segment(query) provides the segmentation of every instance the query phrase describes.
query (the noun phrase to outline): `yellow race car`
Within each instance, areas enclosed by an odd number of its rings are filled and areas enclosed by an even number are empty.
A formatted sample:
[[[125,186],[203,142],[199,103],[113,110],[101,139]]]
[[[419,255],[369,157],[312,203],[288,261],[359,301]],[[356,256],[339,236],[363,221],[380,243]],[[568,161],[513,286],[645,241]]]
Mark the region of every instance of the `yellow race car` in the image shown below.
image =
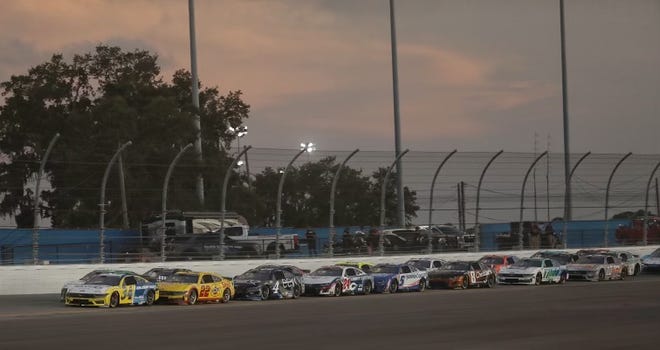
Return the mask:
[[[191,305],[201,302],[218,302],[226,303],[234,297],[235,291],[233,283],[231,280],[214,273],[206,272],[178,272],[168,278],[164,281],[159,282],[160,297],[159,301],[164,302],[168,302],[183,303]]]
[[[81,284],[68,287],[64,299],[66,305],[93,306],[101,306],[113,308],[122,305],[152,305],[159,297],[159,291],[156,284],[134,274],[118,273],[101,273]]]

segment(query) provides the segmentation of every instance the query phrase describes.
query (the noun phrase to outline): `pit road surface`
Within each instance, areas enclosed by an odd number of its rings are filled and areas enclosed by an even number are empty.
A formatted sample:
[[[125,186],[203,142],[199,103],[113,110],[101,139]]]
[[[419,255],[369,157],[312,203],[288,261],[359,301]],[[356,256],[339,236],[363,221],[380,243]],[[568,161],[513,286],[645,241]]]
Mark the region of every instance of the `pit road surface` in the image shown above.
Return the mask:
[[[497,286],[493,289],[445,290],[362,296],[324,297],[305,297],[295,300],[277,300],[262,302],[232,301],[228,304],[204,304],[191,306],[167,305],[120,307],[115,309],[67,307],[59,303],[59,295],[0,296],[0,349],[237,349],[335,349],[549,349],[660,349],[660,275],[643,275],[623,281],[591,282],[569,282],[563,285],[525,286]]]

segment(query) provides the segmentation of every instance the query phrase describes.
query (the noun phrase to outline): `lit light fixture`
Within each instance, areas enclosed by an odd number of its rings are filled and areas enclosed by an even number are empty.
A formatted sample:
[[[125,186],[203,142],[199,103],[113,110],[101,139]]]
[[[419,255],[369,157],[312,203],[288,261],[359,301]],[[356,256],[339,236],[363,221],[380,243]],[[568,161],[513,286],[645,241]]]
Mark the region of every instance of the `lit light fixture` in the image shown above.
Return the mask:
[[[302,143],[300,144],[301,150],[303,150],[308,153],[310,153],[316,150],[316,147],[314,143],[309,142],[307,143]]]
[[[239,138],[243,137],[243,136],[247,135],[248,131],[248,130],[247,126],[243,125],[242,125],[235,128],[230,126],[228,128],[229,131],[234,134]]]
[[[246,163],[242,160],[240,160],[235,164],[239,167],[240,167],[244,165]]]

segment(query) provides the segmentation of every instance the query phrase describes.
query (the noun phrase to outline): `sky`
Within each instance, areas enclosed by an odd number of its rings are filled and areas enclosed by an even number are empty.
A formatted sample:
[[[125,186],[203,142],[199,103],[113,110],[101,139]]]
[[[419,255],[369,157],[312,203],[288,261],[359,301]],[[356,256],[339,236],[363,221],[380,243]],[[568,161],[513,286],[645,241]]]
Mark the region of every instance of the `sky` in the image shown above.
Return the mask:
[[[324,150],[394,150],[394,130],[389,10],[388,0],[195,0],[199,78],[205,86],[218,86],[221,92],[241,89],[252,108],[247,124],[250,132],[241,143],[266,148],[295,148],[302,141],[312,141]],[[402,146],[416,151],[497,151],[532,152],[536,148],[562,152],[563,142],[559,0],[395,0]],[[565,0],[566,46],[570,147],[572,152],[660,154],[660,143],[655,142],[660,124],[660,68],[660,0]],[[89,52],[96,44],[118,45],[125,49],[146,49],[158,54],[166,81],[177,68],[190,68],[188,0],[56,0],[4,0],[0,14],[0,82],[49,59],[53,53],[63,53],[68,59],[75,53]]]

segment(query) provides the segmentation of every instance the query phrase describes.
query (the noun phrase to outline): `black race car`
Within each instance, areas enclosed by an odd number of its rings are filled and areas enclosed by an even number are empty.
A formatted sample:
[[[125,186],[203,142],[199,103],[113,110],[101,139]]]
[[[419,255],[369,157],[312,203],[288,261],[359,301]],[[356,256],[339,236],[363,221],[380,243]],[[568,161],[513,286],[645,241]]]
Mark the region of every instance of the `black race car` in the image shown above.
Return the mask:
[[[296,298],[303,293],[303,285],[300,278],[287,270],[276,266],[252,269],[240,275],[234,277],[235,299],[259,300],[276,299],[291,299]]]

